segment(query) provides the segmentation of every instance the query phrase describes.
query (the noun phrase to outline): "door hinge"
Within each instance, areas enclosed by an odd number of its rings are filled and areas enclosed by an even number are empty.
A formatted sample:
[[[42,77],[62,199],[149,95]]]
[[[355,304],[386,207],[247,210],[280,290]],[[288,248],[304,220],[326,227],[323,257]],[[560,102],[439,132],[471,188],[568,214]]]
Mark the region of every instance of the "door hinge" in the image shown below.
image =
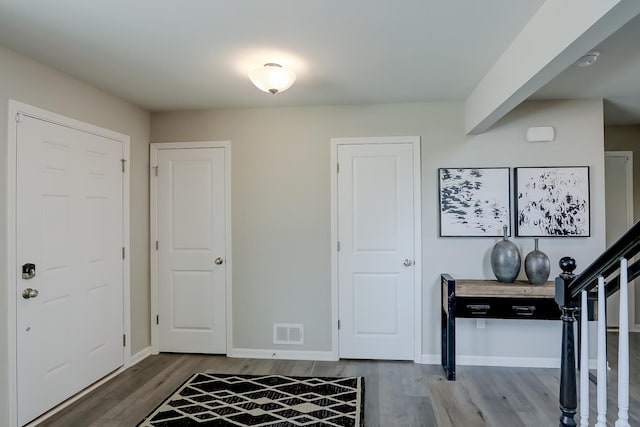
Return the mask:
[[[156,315],[156,325],[159,325],[159,315]]]
[[[125,257],[125,247],[122,247],[122,258],[124,261]]]
[[[159,243],[157,239],[155,242],[155,246],[156,252],[159,248]]]
[[[341,323],[339,319],[338,321],[338,330],[342,329],[341,328]]]
[[[158,166],[154,166],[154,173],[157,178],[158,175]]]
[[[123,347],[126,347],[126,336],[127,335],[123,334]]]
[[[121,159],[122,169],[123,174],[125,171],[125,167],[126,159]]]
[[[16,113],[15,120],[18,123],[22,122],[21,121],[21,115],[20,113]]]
[[[337,251],[339,252],[341,247],[340,242],[339,240],[337,243]]]
[[[337,163],[337,169],[336,170],[338,174],[340,171],[339,163]]]

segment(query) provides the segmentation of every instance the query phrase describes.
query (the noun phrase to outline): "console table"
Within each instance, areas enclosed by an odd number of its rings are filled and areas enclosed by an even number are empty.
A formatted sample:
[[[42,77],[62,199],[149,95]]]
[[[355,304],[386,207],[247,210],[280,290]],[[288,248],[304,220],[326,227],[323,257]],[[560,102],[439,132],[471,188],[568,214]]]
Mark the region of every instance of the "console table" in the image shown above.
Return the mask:
[[[532,285],[527,282],[503,283],[491,280],[457,280],[448,274],[441,274],[441,311],[442,365],[448,380],[455,380],[456,376],[455,349],[455,318],[529,319],[560,320],[561,312],[555,301],[555,282],[547,282],[541,285]]]

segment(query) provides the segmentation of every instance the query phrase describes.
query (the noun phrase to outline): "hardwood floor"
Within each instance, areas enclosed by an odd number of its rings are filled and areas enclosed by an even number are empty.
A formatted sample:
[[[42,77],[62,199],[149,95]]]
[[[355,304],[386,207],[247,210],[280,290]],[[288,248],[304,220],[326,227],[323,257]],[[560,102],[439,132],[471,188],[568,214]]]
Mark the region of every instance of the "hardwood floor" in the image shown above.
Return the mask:
[[[415,364],[411,362],[342,360],[338,362],[329,362],[233,359],[219,356],[163,354],[149,357],[77,402],[41,424],[42,426],[87,427],[134,426],[151,411],[193,373],[205,371],[223,373],[254,374],[279,374],[297,376],[365,376],[365,426],[370,427],[409,427],[414,426],[471,427],[487,426],[504,427],[518,426],[541,427],[557,426],[560,413],[558,407],[559,369],[506,368],[458,366],[456,382],[446,381],[440,366]],[[631,425],[640,426],[640,334],[631,334]],[[617,416],[615,371],[611,372],[609,391],[609,426]],[[616,337],[610,335],[609,341],[611,366],[616,367]],[[591,425],[596,421],[595,402],[595,385],[591,384],[592,396]]]

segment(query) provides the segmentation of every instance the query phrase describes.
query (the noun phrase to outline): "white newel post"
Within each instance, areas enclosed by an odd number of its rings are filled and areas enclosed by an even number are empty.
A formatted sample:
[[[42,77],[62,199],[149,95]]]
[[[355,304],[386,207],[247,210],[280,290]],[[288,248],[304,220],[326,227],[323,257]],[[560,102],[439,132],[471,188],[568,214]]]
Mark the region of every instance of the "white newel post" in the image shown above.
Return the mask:
[[[598,279],[598,308],[597,331],[598,335],[597,342],[597,420],[595,427],[606,427],[607,399],[607,371],[606,348],[606,319],[605,308],[606,304],[605,289],[605,283],[604,279],[601,275]]]
[[[581,339],[580,354],[581,355],[580,362],[580,426],[589,426],[589,375],[588,332],[588,310],[587,291],[583,290],[581,294],[580,324],[581,328],[580,341]]]
[[[619,335],[618,358],[618,418],[615,423],[615,427],[629,427],[628,415],[629,403],[629,331],[628,308],[628,279],[627,272],[628,264],[626,259],[622,258],[620,261],[620,282]]]

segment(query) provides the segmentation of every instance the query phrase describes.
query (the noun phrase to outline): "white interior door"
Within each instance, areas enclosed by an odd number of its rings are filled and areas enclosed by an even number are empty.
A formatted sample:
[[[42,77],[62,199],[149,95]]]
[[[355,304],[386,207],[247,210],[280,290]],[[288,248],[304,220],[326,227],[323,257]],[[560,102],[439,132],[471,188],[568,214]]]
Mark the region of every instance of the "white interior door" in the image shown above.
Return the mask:
[[[123,365],[123,264],[122,257],[123,227],[121,143],[106,138],[22,115],[17,127],[17,201],[16,256],[18,273],[17,284],[17,382],[18,422],[23,425]],[[35,264],[35,277],[22,278],[22,265]]]
[[[215,148],[189,148],[159,149],[157,156],[157,177],[158,295],[158,318],[159,351],[171,352],[226,353],[226,242],[225,147]]]
[[[339,355],[343,358],[361,358],[410,360],[414,358],[414,276],[415,272],[414,251],[414,172],[413,145],[408,143],[337,145],[339,170],[337,178],[338,221],[338,290],[340,327],[339,334]]]
[[[606,217],[606,242],[608,248],[633,225],[633,179],[632,152],[605,152],[605,195]],[[616,293],[607,299],[607,327],[619,327],[619,293]],[[630,326],[633,330],[634,314],[634,288],[633,281],[629,288],[630,302],[629,300]]]

